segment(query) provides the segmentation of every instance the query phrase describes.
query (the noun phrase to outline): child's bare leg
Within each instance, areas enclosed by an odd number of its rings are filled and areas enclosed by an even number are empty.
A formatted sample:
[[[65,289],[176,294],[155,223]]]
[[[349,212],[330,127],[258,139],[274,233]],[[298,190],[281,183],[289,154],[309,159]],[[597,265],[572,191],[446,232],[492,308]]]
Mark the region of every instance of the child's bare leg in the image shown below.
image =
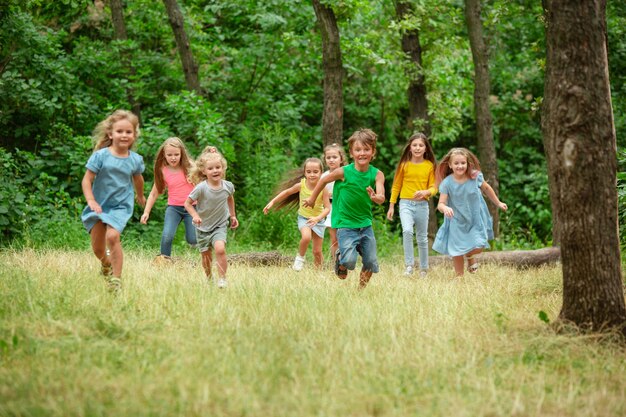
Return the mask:
[[[201,252],[202,261],[202,265],[205,272],[206,277],[210,279],[212,275],[212,269],[211,271],[212,263],[212,254],[211,249],[208,249],[208,250]]]
[[[478,262],[475,257],[474,255],[478,255],[482,252],[482,248],[476,248],[465,255],[467,258],[468,266],[468,270],[471,274],[472,273],[476,272],[478,268]]]
[[[227,259],[225,247],[225,241],[215,241],[214,248],[215,252],[218,271],[220,278],[225,278],[227,270]]]
[[[121,244],[121,240],[119,231],[110,226],[106,226],[106,244],[110,251],[110,260],[112,267],[112,273],[114,277],[120,278],[122,274],[123,260],[123,252]]]
[[[91,244],[94,255],[100,260],[103,266],[110,266],[111,263],[106,253],[106,225],[100,221],[93,226],[90,232]]]
[[[372,276],[372,271],[361,270],[360,275],[359,285],[359,289],[363,289],[366,287]]]
[[[462,256],[454,256],[453,259],[453,263],[456,275],[459,276],[463,276],[464,274],[464,257]]]
[[[330,251],[332,258],[333,262],[335,261],[336,253],[336,251],[338,247],[337,232],[335,228],[328,228],[329,232],[331,246],[330,244]]]
[[[316,268],[321,269],[323,265],[323,239],[316,234],[312,232],[312,239],[313,243],[312,248],[313,255]]]
[[[306,253],[308,247],[311,240],[311,229],[308,227],[303,227],[300,229],[301,235],[301,239],[299,245],[299,256],[304,257]]]

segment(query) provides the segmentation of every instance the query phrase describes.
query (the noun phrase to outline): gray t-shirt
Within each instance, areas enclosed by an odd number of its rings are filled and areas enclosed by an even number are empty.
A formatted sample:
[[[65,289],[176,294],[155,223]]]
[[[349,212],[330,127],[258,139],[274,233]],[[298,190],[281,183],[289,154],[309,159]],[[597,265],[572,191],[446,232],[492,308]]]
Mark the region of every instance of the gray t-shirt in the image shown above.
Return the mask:
[[[209,232],[218,227],[227,226],[230,215],[228,205],[228,197],[234,194],[234,186],[230,181],[222,180],[220,189],[212,189],[209,185],[207,181],[203,181],[195,186],[191,193],[189,194],[189,198],[197,202],[195,208],[202,220],[201,225],[195,227],[202,231]]]

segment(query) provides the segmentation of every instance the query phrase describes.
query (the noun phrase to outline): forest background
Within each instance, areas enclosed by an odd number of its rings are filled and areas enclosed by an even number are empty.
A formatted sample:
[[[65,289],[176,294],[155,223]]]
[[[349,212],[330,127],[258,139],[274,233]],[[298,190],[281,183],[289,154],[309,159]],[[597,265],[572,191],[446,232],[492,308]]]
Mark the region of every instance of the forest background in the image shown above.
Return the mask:
[[[109,7],[99,0],[3,1],[0,13],[0,246],[86,248],[90,244],[79,218],[85,204],[80,184],[93,144],[90,136],[95,125],[114,109],[140,107],[142,127],[136,150],[146,161],[146,196],[153,182],[152,166],[158,146],[170,135],[182,138],[194,156],[207,145],[216,145],[229,161],[228,179],[235,183],[237,210],[241,225],[228,244],[234,251],[293,250],[300,238],[292,216],[263,215],[262,210],[289,169],[298,167],[306,157],[321,156],[323,99],[322,41],[312,4],[307,1],[269,0],[179,1],[200,81],[199,91],[189,90],[163,2],[146,0],[124,1],[127,40],[116,38]],[[387,199],[402,147],[413,130],[406,92],[412,74],[400,44],[403,30],[419,29],[433,147],[439,159],[453,146],[464,146],[476,151],[476,128],[473,103],[473,64],[463,12],[464,1],[413,0],[414,17],[398,22],[393,2],[350,0],[329,2],[338,20],[343,61],[344,141],[356,128],[369,127],[379,135],[378,154],[373,164],[386,174]],[[537,248],[552,244],[551,210],[540,117],[544,83],[545,44],[541,1],[495,1],[484,3],[482,17],[490,53],[491,108],[500,182],[500,197],[510,208],[500,216],[500,236],[494,245],[499,249]],[[619,157],[620,241],[626,242],[626,63],[626,2],[607,2],[608,58]],[[158,199],[148,226],[139,224],[140,208],[124,233],[123,246],[157,251],[166,199]],[[388,204],[376,208],[374,225],[382,254],[399,246],[399,220],[391,224],[383,218]]]

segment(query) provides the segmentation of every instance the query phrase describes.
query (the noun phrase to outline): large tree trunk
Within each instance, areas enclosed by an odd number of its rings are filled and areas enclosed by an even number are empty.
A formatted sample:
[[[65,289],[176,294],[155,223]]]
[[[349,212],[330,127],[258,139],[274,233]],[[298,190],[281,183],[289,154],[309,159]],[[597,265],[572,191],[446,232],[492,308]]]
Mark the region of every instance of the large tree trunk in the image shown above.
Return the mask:
[[[542,124],[545,151],[547,155],[552,207],[560,224],[563,273],[563,305],[559,317],[564,321],[573,323],[583,330],[600,331],[617,326],[623,333],[626,325],[626,311],[622,283],[618,229],[618,205],[616,185],[616,140],[609,83],[606,38],[605,0],[572,1],[568,0],[543,0],[546,13],[546,38],[547,52]]]
[[[195,91],[197,94],[202,95],[198,74],[198,67],[193,58],[190,43],[184,28],[184,19],[180,8],[176,0],[163,0],[168,15],[168,19],[172,28],[179,53],[187,87],[191,91]]]
[[[408,125],[410,131],[418,130],[424,133],[430,138],[431,128],[428,112],[428,104],[426,91],[425,78],[422,66],[422,50],[419,37],[419,32],[417,28],[402,31],[402,37],[401,41],[402,49],[410,63],[409,69],[407,73],[409,80],[409,85],[407,90],[407,94],[409,107],[409,118]],[[438,229],[438,223],[435,209],[432,198],[429,202],[429,219],[428,230],[429,248],[431,248]],[[404,1],[395,2],[396,17],[400,22],[406,19],[410,19],[414,14],[414,8],[411,3]]]
[[[334,143],[341,144],[343,141],[343,96],[342,85],[343,71],[340,44],[340,38],[336,18],[333,11],[329,6],[321,4],[319,0],[313,0],[313,5],[320,30],[322,39],[322,46],[324,81],[323,87],[324,95],[324,105],[322,126],[322,130],[324,146]]]
[[[490,84],[488,63],[489,59],[488,49],[484,38],[481,17],[481,0],[465,0],[465,14],[474,66],[474,82],[475,86],[474,93],[474,105],[476,117],[478,153],[481,162],[481,166],[485,179],[491,185],[498,196],[499,190],[498,170],[493,132],[493,122],[489,106]],[[495,237],[499,235],[499,217],[498,208],[488,200],[489,210],[493,218],[493,225]]]
[[[122,0],[110,0],[111,17],[115,35],[115,39],[124,41],[128,39],[123,10]],[[139,102],[135,100],[134,91],[132,87],[132,83],[128,83],[127,90],[127,98],[131,106],[132,111],[138,118],[141,123],[141,107]],[[131,75],[131,78],[137,73],[132,63],[128,52],[123,52],[123,60]]]

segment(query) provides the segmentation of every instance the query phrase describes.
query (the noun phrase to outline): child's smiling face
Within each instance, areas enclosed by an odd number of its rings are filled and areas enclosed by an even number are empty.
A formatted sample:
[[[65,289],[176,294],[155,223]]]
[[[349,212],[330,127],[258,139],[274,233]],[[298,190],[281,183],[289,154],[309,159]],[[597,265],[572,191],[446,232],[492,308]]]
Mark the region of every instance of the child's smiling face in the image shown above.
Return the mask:
[[[355,141],[353,145],[350,150],[350,154],[354,161],[356,167],[367,168],[372,159],[374,155],[374,151],[372,147],[360,141]]]
[[[468,163],[467,158],[463,155],[452,155],[449,161],[449,165],[455,177],[460,178],[466,176]]]

